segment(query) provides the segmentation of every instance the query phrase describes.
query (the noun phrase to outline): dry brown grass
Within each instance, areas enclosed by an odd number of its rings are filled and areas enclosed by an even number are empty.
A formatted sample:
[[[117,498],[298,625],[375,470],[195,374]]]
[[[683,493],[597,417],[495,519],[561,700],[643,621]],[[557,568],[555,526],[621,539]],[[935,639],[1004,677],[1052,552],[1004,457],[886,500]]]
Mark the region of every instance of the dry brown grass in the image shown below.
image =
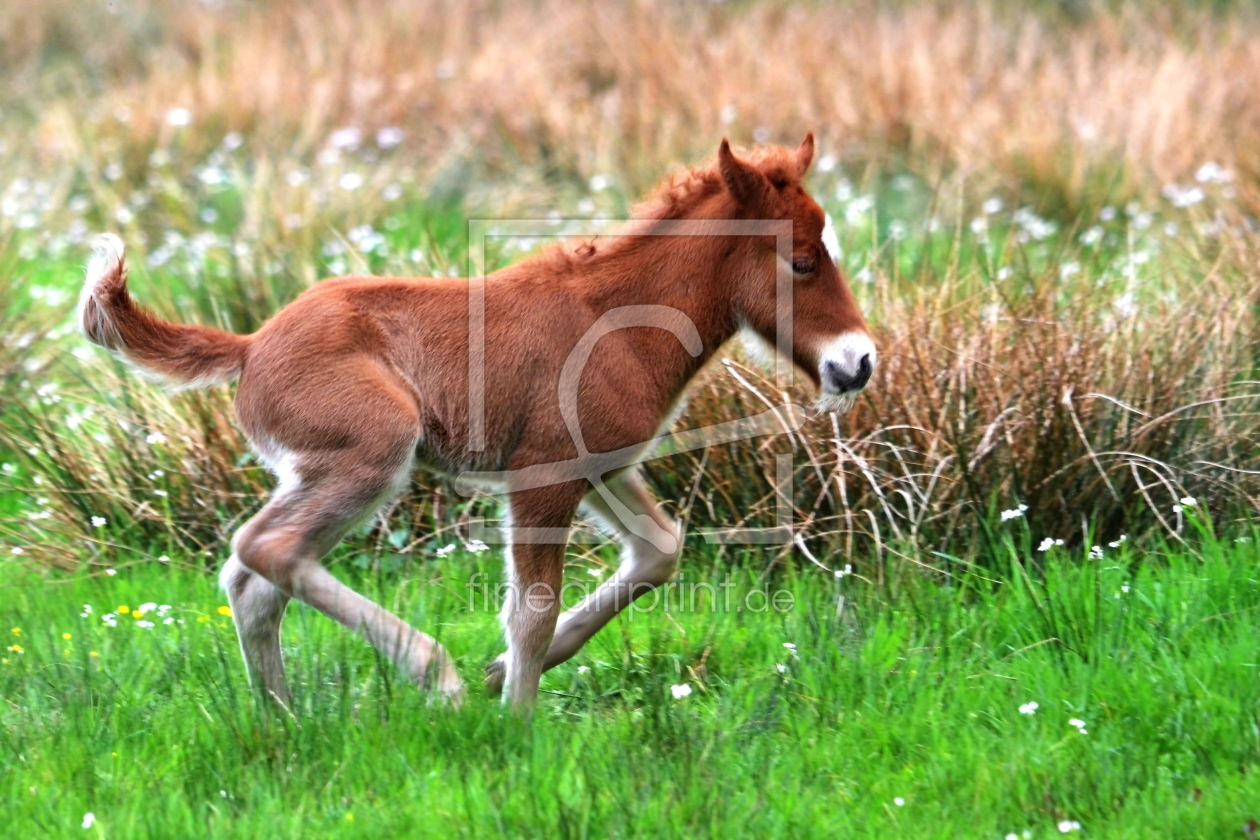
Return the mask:
[[[1246,173],[1260,173],[1260,87],[1252,83],[1260,58],[1260,19],[1241,13],[1223,17],[1138,3],[1119,15],[1098,11],[1079,24],[1014,4],[794,5],[771,3],[732,7],[644,2],[441,3],[406,0],[314,0],[306,2],[171,4],[134,0],[113,16],[101,5],[54,0],[8,5],[0,12],[0,47],[6,79],[6,110],[28,110],[41,142],[31,162],[57,168],[115,147],[147,150],[175,133],[163,118],[175,106],[192,109],[196,141],[211,146],[229,129],[246,132],[255,155],[273,162],[310,154],[339,125],[404,127],[413,161],[432,173],[461,159],[510,183],[611,170],[638,192],[672,163],[710,151],[724,132],[745,141],[761,126],[777,141],[795,141],[807,128],[819,133],[823,148],[853,159],[907,158],[918,167],[954,169],[1014,183],[1053,183],[1069,193],[1082,191],[1093,167],[1121,162],[1162,182],[1182,178],[1207,159]],[[76,124],[100,122],[99,148],[84,148]],[[119,107],[131,111],[126,125],[111,120]]]
[[[769,524],[774,452],[795,451],[797,520],[826,549],[894,549],[912,543],[962,557],[984,553],[998,509],[1028,503],[1031,535],[1084,539],[1091,528],[1105,539],[1148,528],[1174,536],[1186,530],[1173,505],[1182,494],[1199,495],[1216,515],[1247,515],[1260,500],[1256,387],[1256,214],[1260,207],[1260,18],[1246,10],[1217,14],[1140,3],[1070,19],[1047,4],[678,5],[661,2],[434,3],[387,0],[181,4],[136,0],[115,17],[101,6],[52,0],[0,7],[1,176],[47,184],[42,232],[72,224],[58,203],[72,192],[88,196],[93,226],[116,227],[115,211],[132,191],[148,191],[127,238],[151,252],[168,229],[197,233],[195,171],[233,130],[246,145],[230,159],[241,204],[231,285],[198,276],[192,316],[250,326],[321,272],[313,253],[323,224],[339,230],[390,213],[376,191],[342,193],[321,183],[316,157],[338,127],[402,127],[406,140],[395,153],[361,152],[372,187],[399,180],[418,196],[459,197],[471,213],[513,215],[571,206],[592,174],[608,172],[632,199],[675,164],[708,154],[721,136],[794,142],[808,129],[851,177],[872,185],[882,173],[909,172],[934,188],[931,214],[955,229],[950,252],[908,271],[885,240],[845,240],[848,253],[866,252],[878,282],[859,290],[879,331],[883,363],[871,394],[842,422],[823,417],[794,438],[673,457],[649,468],[664,495],[681,501],[693,525]],[[166,402],[108,379],[91,395],[104,442],[68,445],[54,406],[10,416],[5,435],[43,476],[60,540],[45,547],[63,562],[105,538],[134,546],[173,544],[188,555],[219,550],[230,524],[253,506],[267,479],[242,461],[243,443],[230,425],[226,391]],[[1092,225],[1099,205],[1137,199],[1152,207],[1165,183],[1186,182],[1208,160],[1233,171],[1233,199],[1202,203],[1177,244],[1158,253],[1159,270],[1127,285],[1142,306],[1139,318],[1115,318],[1115,257],[1136,248],[1132,239],[1092,266],[1071,234]],[[1065,233],[1048,252],[1011,244],[979,259],[966,225],[975,197],[994,191],[1053,215]],[[749,371],[742,382],[719,372],[701,390],[686,421],[693,425],[761,409],[768,384]],[[422,484],[397,514],[422,533],[450,525],[469,513],[442,485]],[[35,240],[0,216],[0,252]],[[160,510],[145,476],[162,467],[173,477]],[[105,536],[89,525],[93,510],[135,525]],[[310,167],[313,187],[292,188],[284,174],[296,166]],[[1072,259],[1085,263],[1078,280],[1064,281],[1058,269]],[[167,114],[177,106],[192,112],[188,128],[169,125]],[[143,443],[145,431],[160,428],[169,440],[160,448]],[[999,264],[1016,268],[1008,282],[992,278]],[[164,169],[151,163],[155,149],[175,162]],[[281,222],[294,214],[307,223],[295,230]]]
[[[850,415],[815,419],[793,438],[731,446],[698,457],[676,457],[649,470],[661,488],[684,499],[692,486],[699,492],[687,509],[697,525],[774,525],[774,454],[794,452],[794,520],[819,551],[914,555],[925,549],[967,560],[994,556],[1004,532],[1020,538],[1023,526],[998,526],[999,512],[1026,503],[1027,536],[1038,542],[1047,536],[1087,547],[1134,534],[1178,541],[1195,531],[1177,506],[1188,495],[1217,520],[1254,514],[1260,504],[1260,387],[1240,374],[1254,369],[1257,279],[1223,272],[1203,278],[1190,313],[1166,302],[1144,317],[1116,320],[1110,297],[1079,292],[1064,307],[1045,278],[1033,279],[1040,289],[997,312],[978,317],[979,305],[947,296],[892,306],[878,340],[884,355],[871,387]],[[692,404],[689,423],[719,422],[735,402],[744,414],[760,411],[780,394],[754,371],[743,370],[745,384],[718,377]],[[960,280],[943,285],[956,293]]]

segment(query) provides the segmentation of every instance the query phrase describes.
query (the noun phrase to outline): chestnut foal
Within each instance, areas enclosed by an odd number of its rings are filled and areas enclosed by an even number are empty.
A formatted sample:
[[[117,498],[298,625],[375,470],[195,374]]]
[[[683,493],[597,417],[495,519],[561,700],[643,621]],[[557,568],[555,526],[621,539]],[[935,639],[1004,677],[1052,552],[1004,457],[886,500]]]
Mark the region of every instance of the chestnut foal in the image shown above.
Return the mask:
[[[723,140],[717,160],[667,180],[618,236],[546,252],[486,277],[478,323],[470,334],[471,287],[466,280],[359,277],[329,279],[308,290],[250,336],[165,321],[137,306],[128,293],[121,240],[101,236],[80,298],[79,317],[86,336],[149,375],[189,388],[237,378],[236,416],[258,455],[280,479],[271,500],[235,534],[222,575],[251,683],[287,705],[291,698],[284,674],[278,631],[289,599],[298,598],[363,636],[416,682],[458,702],[464,688],[450,655],[431,637],[344,585],[320,561],[350,528],[404,489],[415,466],[452,474],[498,472],[508,475],[510,593],[503,614],[508,651],[487,668],[487,686],[516,707],[535,702],[541,673],[566,660],[631,600],[674,574],[681,545],[678,526],[659,511],[632,467],[612,470],[595,486],[560,470],[554,483],[513,484],[510,475],[592,453],[642,448],[677,412],[689,381],[722,344],[743,329],[772,342],[790,327],[790,357],[820,390],[824,407],[846,406],[869,379],[877,357],[863,317],[822,240],[825,215],[800,183],[815,154],[812,134],[795,150],[767,146],[740,160]],[[577,606],[561,615],[559,598],[567,528],[582,503],[623,545],[623,560],[615,575]],[[771,235],[723,235],[725,220],[776,220],[790,232],[790,253]],[[484,416],[475,425],[470,407],[470,336],[484,347],[484,374],[478,388]],[[590,338],[612,313],[646,310],[677,323],[630,321]],[[656,235],[681,222],[713,225],[716,235]],[[790,311],[782,305],[778,278],[789,278]],[[567,375],[577,404],[561,405]],[[568,363],[581,345],[585,355],[579,369]],[[527,539],[542,529],[561,539]]]

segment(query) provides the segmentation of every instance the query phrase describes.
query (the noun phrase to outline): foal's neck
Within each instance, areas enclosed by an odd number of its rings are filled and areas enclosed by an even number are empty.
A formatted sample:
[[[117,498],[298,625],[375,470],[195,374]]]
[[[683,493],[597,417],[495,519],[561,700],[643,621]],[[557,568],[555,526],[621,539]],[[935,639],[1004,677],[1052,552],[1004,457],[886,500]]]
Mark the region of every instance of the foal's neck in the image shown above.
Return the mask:
[[[737,244],[730,236],[704,235],[689,236],[654,235],[649,227],[645,233],[634,235],[621,243],[591,270],[589,285],[582,292],[583,298],[599,313],[618,307],[648,304],[669,307],[682,313],[693,324],[703,343],[704,351],[689,367],[697,370],[738,328],[738,320],[731,297],[726,258]],[[639,338],[654,346],[644,350],[653,350],[659,342],[669,342],[680,349],[678,341],[660,330],[639,331]]]

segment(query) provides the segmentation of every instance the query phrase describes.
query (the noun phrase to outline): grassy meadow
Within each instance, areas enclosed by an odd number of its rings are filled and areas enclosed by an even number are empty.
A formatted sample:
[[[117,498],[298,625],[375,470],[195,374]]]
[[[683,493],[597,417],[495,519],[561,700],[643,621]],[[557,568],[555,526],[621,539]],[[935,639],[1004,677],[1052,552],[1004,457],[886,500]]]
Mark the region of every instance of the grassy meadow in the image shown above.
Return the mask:
[[[1258,787],[1256,506],[1260,496],[1260,224],[1260,15],[1247,4],[1126,2],[528,3],[320,0],[48,2],[0,6],[0,635],[0,784],[6,836],[521,836],[1212,837],[1254,835]],[[231,387],[171,395],[133,376],[80,338],[72,317],[92,234],[110,229],[126,240],[134,296],[163,315],[248,332],[318,279],[335,274],[466,275],[471,220],[549,218],[557,236],[627,216],[660,178],[714,154],[720,141],[796,143],[812,130],[820,148],[808,186],[836,223],[843,270],[870,320],[882,360],[871,386],[849,414],[811,417],[798,432],[658,458],[645,471],[667,509],[689,527],[682,579],[700,597],[624,616],[547,678],[534,721],[515,720],[478,689],[480,671],[502,648],[494,606],[478,594],[501,579],[501,551],[475,543],[470,526],[499,508],[429,476],[336,549],[334,572],[442,640],[473,690],[458,713],[431,706],[358,640],[296,603],[283,629],[295,714],[273,714],[253,703],[215,576],[230,537],[273,485],[232,422]],[[735,346],[703,374],[679,428],[709,425],[792,399]],[[777,456],[790,454],[793,546],[749,548],[709,544],[699,530],[775,525]],[[567,580],[597,583],[617,562],[609,545],[571,545]],[[546,241],[501,239],[486,260],[506,265]],[[792,609],[753,608],[774,592],[789,593]]]

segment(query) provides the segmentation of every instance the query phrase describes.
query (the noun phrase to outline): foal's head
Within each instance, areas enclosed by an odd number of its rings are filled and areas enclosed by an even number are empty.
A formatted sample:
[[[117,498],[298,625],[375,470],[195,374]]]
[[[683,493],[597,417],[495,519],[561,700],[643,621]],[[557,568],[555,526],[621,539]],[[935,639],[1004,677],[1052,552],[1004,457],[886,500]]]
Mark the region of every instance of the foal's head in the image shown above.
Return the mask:
[[[743,258],[732,264],[733,302],[745,327],[775,346],[779,312],[790,311],[792,328],[791,357],[820,390],[822,407],[846,408],[869,381],[876,364],[876,352],[860,309],[822,239],[826,218],[823,210],[806,192],[801,182],[814,157],[814,141],[811,133],[795,152],[779,148],[763,149],[756,158],[740,160],[723,140],[717,166],[734,207],[734,218],[792,221],[792,246],[789,266],[781,265],[773,238],[746,236],[737,248]],[[778,270],[792,272],[791,306],[777,291]]]

